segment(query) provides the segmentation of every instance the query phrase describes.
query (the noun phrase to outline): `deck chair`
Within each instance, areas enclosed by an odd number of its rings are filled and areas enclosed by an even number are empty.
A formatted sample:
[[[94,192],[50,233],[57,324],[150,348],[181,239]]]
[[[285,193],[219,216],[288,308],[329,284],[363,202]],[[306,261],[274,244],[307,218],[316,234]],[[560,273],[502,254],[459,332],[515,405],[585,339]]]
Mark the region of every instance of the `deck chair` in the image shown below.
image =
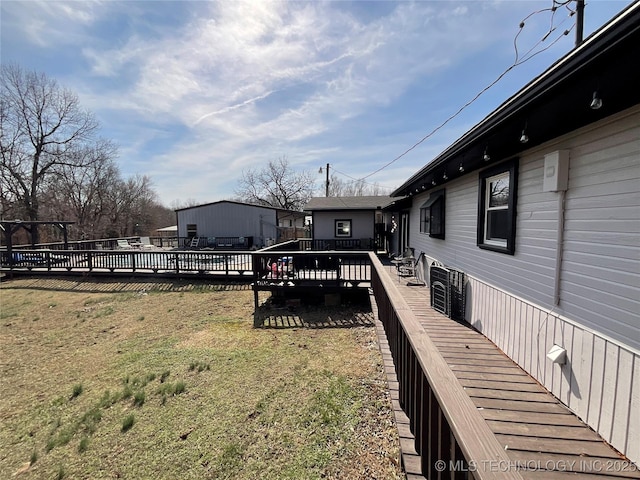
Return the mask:
[[[155,245],[152,244],[149,237],[148,236],[146,237],[140,237],[140,243],[142,248],[144,249],[155,248]]]
[[[391,263],[395,265],[397,270],[399,270],[400,266],[406,264],[410,260],[414,260],[414,253],[412,248],[408,248],[401,254],[391,254]]]
[[[118,240],[117,241],[117,249],[131,249],[133,248],[128,242],[126,239],[120,239]]]
[[[419,266],[424,255],[423,253],[420,253],[419,257],[416,259],[412,256],[404,258],[402,262],[398,266],[398,275],[408,277],[413,277],[417,278],[418,266]]]

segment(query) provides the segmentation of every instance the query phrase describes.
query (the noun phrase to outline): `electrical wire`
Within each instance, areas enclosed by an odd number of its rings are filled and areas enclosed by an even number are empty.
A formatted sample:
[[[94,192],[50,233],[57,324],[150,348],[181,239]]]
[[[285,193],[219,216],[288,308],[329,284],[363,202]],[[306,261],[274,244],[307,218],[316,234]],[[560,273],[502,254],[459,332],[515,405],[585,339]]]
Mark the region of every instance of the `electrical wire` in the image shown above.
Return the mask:
[[[555,12],[558,7],[564,6],[570,12],[569,17],[573,16],[576,12],[567,5],[573,0],[564,0],[566,1],[553,0],[552,7],[547,8],[535,11],[526,16],[519,24],[519,29],[513,40],[515,55],[514,62],[494,80],[475,95],[472,99],[468,101],[454,113],[406,150],[373,172],[356,181],[362,181],[376,174],[390,166],[408,154],[436,133],[446,125],[502,79],[506,75],[512,70],[518,66],[523,64],[552,47],[556,43],[563,37],[569,34],[571,30],[575,27],[575,23],[544,48],[534,53],[530,53],[549,37],[558,27],[554,25]],[[551,12],[551,17],[549,30],[545,34],[539,41],[520,58],[517,42],[519,37],[530,18],[543,12]],[[567,19],[565,18],[558,26],[562,25]],[[340,173],[351,178],[347,175]]]
[[[350,179],[355,182],[360,182],[366,185],[381,188],[383,188],[391,191],[395,189],[395,187],[390,187],[381,185],[377,183],[375,183],[365,182],[363,178],[356,178],[352,176],[338,170],[332,165],[332,171]]]

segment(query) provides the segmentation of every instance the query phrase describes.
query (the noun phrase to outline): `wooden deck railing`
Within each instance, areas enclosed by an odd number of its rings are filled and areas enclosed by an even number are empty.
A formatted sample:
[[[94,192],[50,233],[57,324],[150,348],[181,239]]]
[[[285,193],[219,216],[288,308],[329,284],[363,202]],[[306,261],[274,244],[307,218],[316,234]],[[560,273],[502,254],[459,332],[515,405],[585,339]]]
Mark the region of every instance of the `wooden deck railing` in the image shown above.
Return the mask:
[[[251,252],[200,251],[164,251],[158,250],[146,251],[141,249],[123,250],[35,250],[13,249],[10,255],[7,251],[0,252],[0,265],[3,270],[42,272],[97,272],[170,273],[178,274],[187,273],[245,276],[252,278]]]
[[[423,475],[430,479],[521,479],[520,474],[509,467],[511,460],[439,352],[422,327],[375,255],[369,254],[372,266],[371,279],[379,317],[384,327],[394,362],[399,385],[399,401],[410,422],[411,431],[415,437],[415,449],[421,457]]]
[[[131,236],[127,237],[101,239],[85,240],[75,240],[67,242],[66,249],[64,242],[57,242],[41,243],[34,245],[13,245],[13,249],[21,250],[26,249],[70,250],[99,250],[97,249],[111,250],[116,248],[118,240],[126,240],[130,242],[140,242],[140,236]],[[162,248],[175,248],[182,244],[187,243],[186,237],[181,239],[176,236],[171,237],[167,236],[153,236],[149,238],[151,243],[156,246]]]
[[[350,252],[332,251],[328,252],[310,251],[284,251],[275,249],[270,251],[263,250],[252,253],[255,280],[266,285],[274,282],[285,281],[293,286],[299,286],[303,284],[328,285],[349,285],[356,286],[363,282],[370,282],[370,261],[367,252]]]

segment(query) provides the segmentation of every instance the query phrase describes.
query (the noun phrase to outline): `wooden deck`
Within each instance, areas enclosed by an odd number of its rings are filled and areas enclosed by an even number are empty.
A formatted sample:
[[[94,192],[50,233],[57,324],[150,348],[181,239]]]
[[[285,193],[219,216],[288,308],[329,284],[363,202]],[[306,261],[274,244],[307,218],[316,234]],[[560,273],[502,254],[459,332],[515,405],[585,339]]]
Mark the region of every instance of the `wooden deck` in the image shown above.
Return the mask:
[[[508,460],[485,460],[457,466],[469,472],[455,472],[456,468],[447,468],[443,476],[474,478],[486,475],[474,475],[474,471],[489,473],[511,472],[526,479],[551,479],[640,478],[640,471],[636,465],[629,462],[484,336],[465,323],[459,323],[437,312],[430,307],[429,288],[422,286],[409,286],[406,278],[399,278],[393,266],[385,266],[384,271],[394,282],[400,294],[459,382],[507,454]],[[404,464],[409,479],[422,478],[421,461],[413,444],[414,439],[408,417],[400,408],[396,371],[382,324],[377,320],[377,328],[400,433]]]

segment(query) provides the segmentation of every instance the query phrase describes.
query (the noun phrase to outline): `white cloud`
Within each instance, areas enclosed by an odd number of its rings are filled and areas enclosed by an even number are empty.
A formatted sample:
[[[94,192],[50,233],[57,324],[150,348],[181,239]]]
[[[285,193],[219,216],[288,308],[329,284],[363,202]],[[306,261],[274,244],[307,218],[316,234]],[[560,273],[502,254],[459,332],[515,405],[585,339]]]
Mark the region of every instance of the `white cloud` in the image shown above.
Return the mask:
[[[106,130],[116,134],[122,146],[122,168],[159,176],[153,179],[161,192],[176,192],[176,184],[194,182],[180,197],[196,197],[196,181],[208,186],[198,194],[204,197],[229,188],[239,177],[240,171],[286,154],[296,164],[317,166],[331,158],[342,163],[345,174],[366,175],[402,152],[475,94],[477,72],[465,68],[490,50],[496,75],[513,59],[513,40],[520,19],[514,12],[529,12],[548,2],[387,2],[235,1],[209,2],[2,2],[3,14],[9,13],[17,34],[51,51],[77,52],[82,63],[73,65],[66,78],[80,95],[81,101],[102,119]],[[394,166],[394,172],[372,177],[371,181],[387,181],[422,165],[447,144],[444,134]],[[538,31],[528,28],[549,18],[542,14],[531,19],[519,41],[524,51],[536,41]],[[465,73],[459,78],[442,78],[454,68]],[[451,91],[461,81],[465,86]]]
[[[88,38],[86,28],[92,24],[99,16],[104,6],[103,2],[90,0],[70,2],[58,1],[35,0],[26,2],[3,2],[3,15],[9,15],[14,28],[19,28],[23,32],[26,41],[44,48],[54,48],[64,45],[76,44]],[[3,29],[10,22],[3,21]]]

